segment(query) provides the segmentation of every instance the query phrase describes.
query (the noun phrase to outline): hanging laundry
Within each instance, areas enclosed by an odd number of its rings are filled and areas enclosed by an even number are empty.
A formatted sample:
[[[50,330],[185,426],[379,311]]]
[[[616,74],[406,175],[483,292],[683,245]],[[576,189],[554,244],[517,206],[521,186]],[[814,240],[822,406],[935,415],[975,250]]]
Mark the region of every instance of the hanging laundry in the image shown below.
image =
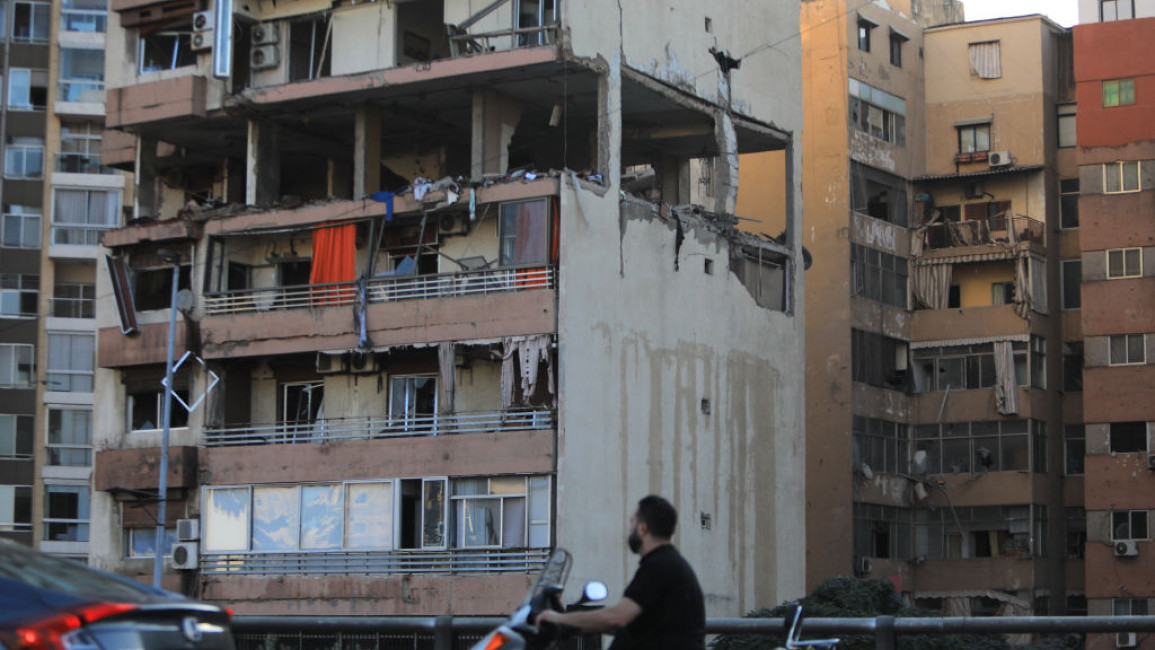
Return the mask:
[[[386,208],[386,222],[393,221],[394,203],[395,194],[391,192],[377,191],[368,196],[373,200],[385,204]]]

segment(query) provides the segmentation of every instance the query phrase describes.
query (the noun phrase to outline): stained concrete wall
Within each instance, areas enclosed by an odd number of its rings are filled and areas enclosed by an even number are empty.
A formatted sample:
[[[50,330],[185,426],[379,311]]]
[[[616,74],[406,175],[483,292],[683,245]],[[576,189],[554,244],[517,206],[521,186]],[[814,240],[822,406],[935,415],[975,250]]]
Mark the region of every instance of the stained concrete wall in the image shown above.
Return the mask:
[[[560,409],[557,540],[576,554],[571,586],[596,577],[611,585],[611,601],[620,594],[636,564],[624,545],[627,521],[640,497],[653,492],[669,497],[681,514],[675,542],[696,569],[706,595],[708,616],[733,616],[804,593],[803,429],[801,319],[759,307],[730,270],[728,241],[687,223],[681,245],[674,221],[658,217],[649,204],[620,204],[616,192],[566,191],[562,191],[562,284],[559,300]],[[713,275],[704,272],[703,258],[715,260]],[[701,514],[711,518],[709,529],[701,527]]]

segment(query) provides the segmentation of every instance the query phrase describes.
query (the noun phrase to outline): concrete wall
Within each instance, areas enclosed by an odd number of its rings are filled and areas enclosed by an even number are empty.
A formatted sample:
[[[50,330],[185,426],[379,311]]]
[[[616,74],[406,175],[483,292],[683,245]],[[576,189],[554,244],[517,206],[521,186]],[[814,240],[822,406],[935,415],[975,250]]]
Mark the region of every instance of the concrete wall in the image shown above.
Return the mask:
[[[596,577],[608,581],[614,600],[633,572],[634,560],[625,548],[626,524],[639,498],[649,493],[665,494],[680,511],[680,525],[674,541],[695,568],[705,591],[709,616],[733,616],[804,593],[803,436],[801,319],[759,307],[729,269],[729,242],[700,226],[685,223],[685,238],[679,247],[675,223],[656,215],[649,204],[621,203],[616,194],[562,190],[562,284],[559,301],[560,411],[558,486],[558,543],[576,553],[571,586]],[[703,272],[702,258],[715,260],[713,275]],[[709,530],[699,525],[702,514],[712,518]]]

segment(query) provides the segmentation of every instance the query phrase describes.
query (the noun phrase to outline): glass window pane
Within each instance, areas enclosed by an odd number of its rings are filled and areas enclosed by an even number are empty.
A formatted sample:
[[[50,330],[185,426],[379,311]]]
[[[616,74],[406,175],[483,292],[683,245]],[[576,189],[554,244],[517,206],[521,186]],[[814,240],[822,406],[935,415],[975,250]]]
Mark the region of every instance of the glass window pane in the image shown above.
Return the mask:
[[[457,532],[457,546],[462,548],[494,546],[498,546],[498,533],[501,520],[501,500],[476,498],[458,501]]]
[[[298,490],[295,486],[285,487],[253,487],[252,550],[296,550],[298,546],[298,537],[300,529],[300,519]]]
[[[424,481],[423,509],[423,530],[422,545],[426,547],[443,547],[445,543],[445,481],[441,480],[428,481]]]
[[[391,483],[362,483],[348,485],[346,533],[345,548],[364,548],[393,549],[392,520],[393,499]]]
[[[249,523],[249,488],[215,488],[207,490],[204,518],[205,522],[205,529],[203,537],[206,551],[232,551],[247,550]]]
[[[525,498],[508,498],[503,501],[504,507],[502,521],[502,548],[518,548],[526,546],[525,531],[526,502]]]
[[[1121,175],[1120,165],[1113,163],[1104,164],[1105,174],[1104,184],[1106,192],[1117,192],[1121,191]]]
[[[1124,191],[1135,191],[1139,189],[1139,162],[1134,162],[1122,163],[1122,171],[1123,179],[1122,183]]]
[[[344,517],[344,489],[339,483],[328,485],[312,485],[302,486],[302,507],[300,544],[302,549],[319,550],[341,548]]]
[[[547,252],[548,226],[547,213],[548,199],[535,200],[501,205],[501,238],[500,265],[541,264],[547,262]]]

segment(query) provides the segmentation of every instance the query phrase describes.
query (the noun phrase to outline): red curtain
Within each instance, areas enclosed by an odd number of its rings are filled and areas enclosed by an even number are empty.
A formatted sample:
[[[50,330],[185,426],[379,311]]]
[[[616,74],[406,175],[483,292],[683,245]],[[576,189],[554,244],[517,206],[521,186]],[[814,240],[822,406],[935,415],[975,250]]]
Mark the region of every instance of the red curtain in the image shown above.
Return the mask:
[[[310,278],[310,283],[314,285],[326,285],[334,283],[352,283],[355,279],[355,246],[356,228],[354,224],[347,224],[316,229],[313,233],[313,257]],[[325,287],[314,290],[314,304],[347,304],[352,301],[355,291],[353,287]]]

